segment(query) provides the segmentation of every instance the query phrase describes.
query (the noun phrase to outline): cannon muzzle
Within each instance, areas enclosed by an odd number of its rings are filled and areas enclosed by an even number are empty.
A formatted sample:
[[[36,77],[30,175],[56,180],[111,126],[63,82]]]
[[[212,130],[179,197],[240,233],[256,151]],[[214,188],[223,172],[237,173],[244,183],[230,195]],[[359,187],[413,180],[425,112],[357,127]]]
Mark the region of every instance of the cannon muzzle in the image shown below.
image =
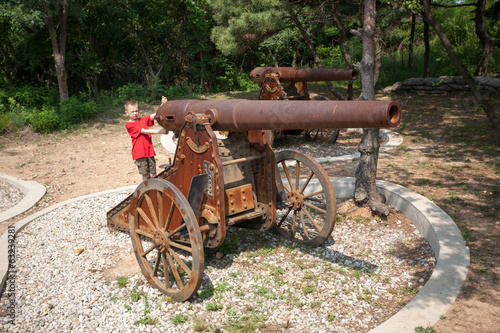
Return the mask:
[[[225,131],[274,130],[346,128],[373,128],[394,127],[399,124],[401,117],[401,108],[397,102],[387,101],[279,101],[233,99],[235,100],[177,100],[169,101],[160,106],[156,113],[156,119],[161,126],[168,130],[179,131],[189,113],[207,115],[214,130]]]
[[[286,82],[290,83],[299,82],[337,81],[349,81],[356,80],[358,76],[358,72],[353,69],[336,69],[314,68],[277,67],[257,67],[252,70],[249,76],[255,83],[262,84],[264,81],[267,74],[278,74],[280,82]]]

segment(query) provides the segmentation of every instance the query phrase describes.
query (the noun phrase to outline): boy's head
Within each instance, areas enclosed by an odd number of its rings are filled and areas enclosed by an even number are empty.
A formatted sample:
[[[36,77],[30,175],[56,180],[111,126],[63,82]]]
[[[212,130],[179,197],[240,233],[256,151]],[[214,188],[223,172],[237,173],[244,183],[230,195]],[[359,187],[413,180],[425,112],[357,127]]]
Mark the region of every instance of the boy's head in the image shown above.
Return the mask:
[[[139,118],[139,114],[138,103],[134,100],[129,100],[124,104],[125,110],[126,115],[128,116],[130,121],[135,121]]]

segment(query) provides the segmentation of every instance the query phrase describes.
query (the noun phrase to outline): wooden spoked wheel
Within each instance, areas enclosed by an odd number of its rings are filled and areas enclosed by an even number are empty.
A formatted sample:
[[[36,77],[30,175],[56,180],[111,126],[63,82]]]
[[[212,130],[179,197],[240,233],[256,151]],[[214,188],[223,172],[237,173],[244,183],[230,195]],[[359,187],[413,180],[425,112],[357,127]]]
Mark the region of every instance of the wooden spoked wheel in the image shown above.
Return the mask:
[[[337,141],[340,131],[339,129],[313,129],[309,130],[306,130],[305,135],[306,139],[311,140],[315,140],[320,141],[326,143],[333,144]]]
[[[134,251],[138,262],[145,277],[153,286],[176,301],[184,301],[191,297],[198,289],[202,281],[204,265],[203,242],[196,218],[184,195],[170,182],[160,179],[151,179],[142,183],[136,190],[132,201],[129,219],[130,234]]]
[[[319,246],[328,239],[334,228],[336,212],[336,203],[333,187],[325,171],[311,156],[294,151],[287,150],[276,153],[277,175],[276,179],[278,191],[283,193],[279,198],[278,207],[285,207],[277,211],[277,221],[274,228],[282,235],[300,241],[311,246]]]

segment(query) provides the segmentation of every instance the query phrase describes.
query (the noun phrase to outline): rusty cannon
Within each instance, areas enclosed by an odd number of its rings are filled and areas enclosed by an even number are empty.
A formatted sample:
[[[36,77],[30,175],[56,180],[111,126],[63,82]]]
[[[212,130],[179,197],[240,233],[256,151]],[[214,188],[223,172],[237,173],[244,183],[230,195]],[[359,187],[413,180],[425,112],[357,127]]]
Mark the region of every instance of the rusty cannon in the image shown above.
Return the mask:
[[[179,132],[177,147],[171,164],[155,178],[144,181],[123,201],[107,213],[108,227],[129,232],[136,257],[143,274],[154,287],[177,301],[183,301],[193,296],[201,285],[204,267],[204,248],[215,248],[224,243],[227,227],[234,226],[262,230],[273,229],[283,236],[313,246],[319,246],[329,238],[334,228],[336,213],[335,194],[329,178],[319,163],[309,156],[296,151],[273,152],[265,130],[305,128],[366,127],[394,127],[400,122],[401,107],[395,102],[286,101],[282,102],[239,100],[175,100],[164,103],[156,112],[157,122],[166,129]],[[217,137],[216,130],[230,132],[224,137]],[[310,111],[307,116],[302,115],[305,108]]]
[[[351,81],[356,80],[358,76],[358,72],[353,69],[336,69],[314,68],[278,67],[255,67],[248,76],[256,83],[260,85],[261,89],[259,96],[259,100],[310,100],[307,82],[334,81]],[[303,131],[288,131],[288,133],[297,134],[303,133],[307,139],[315,140],[318,139],[331,144],[335,143],[339,134],[339,128],[330,128],[324,129],[318,128],[312,129],[303,129]],[[275,131],[274,134],[279,137],[283,136],[283,131]]]

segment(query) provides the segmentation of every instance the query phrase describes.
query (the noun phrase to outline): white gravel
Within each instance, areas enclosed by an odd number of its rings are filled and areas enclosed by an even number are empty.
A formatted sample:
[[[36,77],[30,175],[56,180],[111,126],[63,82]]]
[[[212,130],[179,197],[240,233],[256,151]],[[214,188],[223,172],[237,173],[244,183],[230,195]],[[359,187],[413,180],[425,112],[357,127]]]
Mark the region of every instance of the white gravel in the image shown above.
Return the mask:
[[[153,332],[234,331],[238,330],[276,332],[365,332],[381,323],[396,312],[421,288],[432,272],[435,262],[430,246],[415,228],[400,221],[392,224],[377,220],[368,221],[357,219],[338,221],[333,233],[334,241],[330,240],[318,248],[306,248],[271,233],[230,227],[226,239],[228,245],[215,249],[205,249],[206,263],[203,281],[198,297],[182,303],[175,303],[150,286],[141,274],[129,276],[125,287],[120,287],[117,278],[107,282],[104,271],[115,266],[120,253],[131,254],[131,243],[128,234],[109,230],[106,226],[105,213],[123,199],[126,193],[105,195],[66,205],[35,220],[19,233],[16,239],[16,269],[11,272],[15,278],[15,322],[11,325],[9,317],[0,317],[0,332]],[[1,301],[3,316],[9,299],[5,292]],[[73,250],[82,246],[83,252],[76,257]]]
[[[0,182],[0,213],[1,213],[15,206],[22,200],[24,196],[22,192],[16,187],[8,183]]]

